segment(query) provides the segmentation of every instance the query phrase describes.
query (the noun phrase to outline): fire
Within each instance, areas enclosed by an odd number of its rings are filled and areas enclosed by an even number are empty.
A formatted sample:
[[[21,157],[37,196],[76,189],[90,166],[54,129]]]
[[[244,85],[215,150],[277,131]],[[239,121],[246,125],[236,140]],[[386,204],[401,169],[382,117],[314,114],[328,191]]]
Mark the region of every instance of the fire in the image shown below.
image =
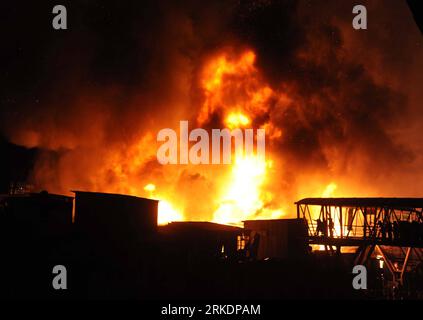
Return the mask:
[[[113,191],[123,192],[159,200],[158,224],[162,225],[174,221],[203,219],[208,216],[207,220],[225,224],[241,225],[243,220],[252,219],[277,219],[286,214],[267,186],[278,182],[274,180],[273,164],[279,159],[272,159],[270,153],[266,154],[266,158],[253,155],[236,154],[233,163],[229,166],[217,166],[193,167],[189,165],[182,167],[164,166],[158,171],[147,171],[143,189],[138,187],[139,183],[135,178],[139,169],[150,159],[154,151],[153,144],[154,134],[142,138],[139,143],[131,147],[121,156],[113,156],[113,170],[120,183]],[[268,119],[261,116],[269,110],[272,101],[282,101],[284,105],[291,103],[286,93],[274,91],[264,80],[255,65],[256,56],[250,49],[240,53],[228,50],[212,57],[204,65],[199,83],[204,99],[201,104],[197,119],[199,127],[218,115],[222,126],[230,129],[254,127],[256,129],[261,128],[266,130],[266,139],[284,139],[281,130]],[[201,191],[186,189],[190,184],[179,187],[177,182],[183,171],[189,176],[203,177],[207,181],[213,181],[212,197],[203,207],[207,212],[195,211],[196,216],[189,216],[193,212],[185,210],[187,204],[177,191],[181,191],[193,202],[197,201],[196,193]],[[331,183],[323,190],[322,197],[331,197],[337,189],[336,183]],[[320,184],[313,189],[318,195],[322,189]],[[256,123],[260,117],[267,120]]]
[[[262,207],[263,203],[259,196],[259,189],[265,177],[266,168],[266,164],[264,160],[257,159],[256,157],[252,157],[248,158],[237,158],[234,166],[232,170],[232,174],[231,181],[226,191],[222,200],[222,204],[214,215],[214,221],[222,223],[232,223],[244,220],[249,216],[252,215]]]
[[[331,214],[334,224],[334,237],[340,237],[341,233],[341,228],[338,217],[339,213],[340,212],[335,212],[333,208],[331,208]],[[338,187],[336,183],[332,182],[333,183],[328,184],[322,194],[322,197],[334,197],[336,191]]]
[[[222,114],[224,125],[230,129],[243,128],[252,124],[255,118],[264,114],[269,108],[271,99],[275,93],[263,80],[255,65],[256,55],[251,49],[239,54],[232,52],[224,52],[210,60],[205,66],[201,85],[204,93],[205,99],[197,119],[200,124],[205,123],[215,113]],[[272,201],[273,195],[265,190],[264,184],[268,178],[268,171],[271,167],[272,161],[253,155],[247,156],[237,155],[231,169],[228,179],[222,183],[221,191],[217,201],[218,207],[213,216],[213,221],[226,224],[238,224],[247,219],[265,219],[281,217],[283,213],[281,209],[267,208],[267,204]],[[260,128],[270,127],[268,123],[261,123]]]
[[[144,188],[145,191],[150,192],[154,192],[156,190],[156,186],[154,184],[148,183],[150,184],[147,184]]]
[[[179,221],[183,220],[183,217],[181,213],[174,209],[170,203],[164,200],[160,200],[159,202],[158,209],[158,224],[160,225],[164,225],[174,221]]]
[[[158,209],[158,225],[164,225],[174,221],[179,221],[184,220],[182,214],[171,205],[168,201],[164,200],[159,200]],[[154,184],[150,183],[146,185],[145,184],[144,189],[145,191],[149,192],[149,197],[152,198],[156,198],[155,195],[156,187]]]
[[[203,82],[203,86],[209,94],[212,94],[218,90],[223,84],[224,77],[227,75],[238,75],[241,73],[250,72],[254,68],[254,64],[256,57],[254,51],[248,50],[237,60],[229,58],[228,55],[223,54],[215,59],[210,61],[209,65],[205,68]]]
[[[271,166],[271,162],[255,156],[245,157],[237,158],[235,164],[232,169],[232,173],[230,182],[223,195],[220,206],[214,214],[214,221],[225,224],[236,224],[244,220],[262,218],[276,218],[282,215],[282,210],[275,210],[271,211],[263,209],[266,193],[262,190],[262,186],[267,176],[267,169]]]
[[[204,95],[204,99],[196,121],[201,125],[205,123],[217,113],[221,116],[222,126],[231,129],[244,128],[252,124],[254,119],[259,116],[269,108],[270,100],[274,94],[271,88],[264,83],[255,65],[256,56],[253,51],[248,50],[240,54],[232,52],[225,52],[213,57],[205,64],[200,82],[200,87]],[[229,168],[225,166],[207,170],[205,174],[212,180],[218,181],[213,202],[209,204],[210,212],[214,214],[212,220],[219,223],[240,225],[245,219],[261,219],[280,218],[283,214],[282,210],[268,205],[273,200],[273,195],[265,189],[265,183],[269,177],[269,172],[274,161],[254,154],[250,155],[236,154],[233,164]],[[171,221],[184,220],[185,216],[175,208],[179,207],[178,200],[170,197],[157,191],[154,185],[149,184],[143,189],[160,200],[159,208],[159,224],[164,224]],[[256,128],[269,128],[269,121],[256,126]]]
[[[322,194],[322,197],[326,198],[327,197],[333,197],[335,192],[337,188],[337,184],[333,183],[328,184]]]
[[[269,107],[270,101],[274,93],[270,86],[264,84],[260,74],[255,65],[256,57],[255,53],[251,50],[247,50],[239,55],[232,52],[225,52],[211,59],[205,66],[202,75],[201,88],[204,94],[205,99],[197,119],[200,125],[207,122],[210,116],[217,111],[222,112],[225,120],[225,125],[232,129],[248,125],[251,123],[251,119],[267,111]]]
[[[225,122],[228,128],[232,129],[237,128],[248,125],[250,122],[249,118],[245,115],[244,114],[237,112],[239,113],[232,113],[228,115]]]
[[[202,166],[189,164],[181,166],[171,165],[159,165],[157,161],[156,134],[162,128],[154,127],[158,121],[152,121],[151,126],[121,148],[120,144],[114,148],[106,149],[101,166],[97,167],[87,183],[89,188],[104,192],[127,194],[159,200],[158,224],[165,224],[172,221],[195,220],[205,220],[228,224],[240,224],[247,219],[268,219],[279,218],[285,215],[280,202],[269,188],[275,175],[271,166],[279,160],[272,159],[270,153],[266,153],[266,158],[257,157],[257,152],[247,155],[238,154],[232,157],[233,161],[231,165],[217,165]],[[208,58],[198,72],[198,83],[193,87],[199,91],[201,99],[195,101],[200,104],[192,109],[197,111],[188,119],[196,121],[197,127],[209,129],[211,124],[218,126],[212,128],[247,129],[266,129],[266,140],[283,139],[281,129],[273,123],[269,115],[270,108],[276,100],[284,105],[291,103],[287,94],[272,88],[265,80],[256,65],[256,55],[252,50],[236,51],[229,48],[216,53]],[[84,182],[78,183],[84,189]]]

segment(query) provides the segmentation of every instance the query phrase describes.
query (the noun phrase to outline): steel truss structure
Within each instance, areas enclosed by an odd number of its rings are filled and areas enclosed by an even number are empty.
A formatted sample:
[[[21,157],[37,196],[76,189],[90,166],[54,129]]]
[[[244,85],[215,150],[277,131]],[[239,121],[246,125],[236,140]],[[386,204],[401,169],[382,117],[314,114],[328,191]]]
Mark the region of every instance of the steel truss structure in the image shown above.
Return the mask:
[[[403,284],[405,273],[423,260],[423,198],[306,198],[295,203],[297,207],[297,218],[306,219],[308,226],[308,242],[312,245],[322,245],[330,253],[341,253],[341,247],[357,247],[354,264],[366,264],[372,253],[376,253],[383,258],[395,282]],[[397,254],[391,255],[392,250],[386,250],[393,247]]]

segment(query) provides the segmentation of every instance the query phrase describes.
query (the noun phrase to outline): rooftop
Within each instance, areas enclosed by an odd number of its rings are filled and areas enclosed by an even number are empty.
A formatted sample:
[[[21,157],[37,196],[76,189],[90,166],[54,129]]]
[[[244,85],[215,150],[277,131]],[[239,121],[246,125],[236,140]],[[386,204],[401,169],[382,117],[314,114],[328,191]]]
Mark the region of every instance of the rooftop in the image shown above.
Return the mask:
[[[307,205],[330,206],[353,207],[385,207],[401,209],[402,208],[423,208],[423,198],[386,198],[381,197],[377,198],[304,198],[294,203],[300,205]]]

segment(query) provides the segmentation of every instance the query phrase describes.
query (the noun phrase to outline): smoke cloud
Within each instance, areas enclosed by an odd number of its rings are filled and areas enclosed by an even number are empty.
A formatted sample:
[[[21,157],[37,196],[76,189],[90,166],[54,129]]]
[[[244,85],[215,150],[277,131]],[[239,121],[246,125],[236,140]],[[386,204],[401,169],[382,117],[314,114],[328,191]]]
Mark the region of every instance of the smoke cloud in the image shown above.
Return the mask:
[[[9,47],[2,53],[1,132],[11,143],[39,150],[37,160],[28,179],[39,189],[46,189],[51,192],[66,193],[76,189],[124,193],[155,197],[142,188],[148,183],[155,183],[158,193],[166,194],[169,201],[178,203],[188,219],[210,219],[217,206],[216,195],[230,173],[228,167],[210,166],[161,166],[156,159],[156,133],[163,128],[176,128],[182,119],[198,126],[205,98],[200,82],[201,70],[210,58],[222,52],[229,52],[236,56],[247,50],[255,51],[258,79],[273,91],[262,110],[254,114],[253,125],[257,127],[267,123],[281,135],[268,136],[266,153],[273,161],[272,173],[263,188],[273,195],[264,205],[270,209],[283,208],[287,215],[293,215],[293,202],[301,197],[322,195],[325,186],[333,182],[337,185],[336,196],[422,196],[422,127],[423,39],[405,2],[393,1],[363,1],[368,11],[368,30],[355,31],[351,25],[354,1],[216,1],[206,4],[194,0],[177,4],[172,1],[121,2],[115,5],[112,1],[72,1],[69,5],[69,30],[61,33],[50,28],[51,17],[47,14],[42,25],[31,12],[50,13],[51,9],[47,4],[17,4],[17,9],[3,8],[13,17],[20,16],[17,22],[11,18],[2,23],[13,31],[4,38]],[[208,116],[205,128],[224,128],[223,105],[218,105]]]

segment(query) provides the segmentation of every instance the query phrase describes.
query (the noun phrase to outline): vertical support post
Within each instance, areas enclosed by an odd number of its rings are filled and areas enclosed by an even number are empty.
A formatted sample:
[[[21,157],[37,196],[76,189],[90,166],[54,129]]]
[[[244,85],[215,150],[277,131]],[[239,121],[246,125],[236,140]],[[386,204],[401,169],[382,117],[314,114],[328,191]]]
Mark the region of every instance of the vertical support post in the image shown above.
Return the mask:
[[[404,262],[402,268],[400,276],[400,283],[403,284],[404,273],[405,273],[408,262],[412,249],[411,247],[408,247]]]
[[[364,221],[363,226],[363,236],[365,240],[367,237],[366,233],[367,225],[367,217],[366,208],[362,208],[361,206],[360,210],[362,211]]]
[[[394,267],[388,257],[385,253],[381,246],[377,245],[376,246],[376,247],[382,256],[382,257],[386,264],[388,268],[392,275],[394,283],[398,282],[397,281],[396,271],[394,268]]]

